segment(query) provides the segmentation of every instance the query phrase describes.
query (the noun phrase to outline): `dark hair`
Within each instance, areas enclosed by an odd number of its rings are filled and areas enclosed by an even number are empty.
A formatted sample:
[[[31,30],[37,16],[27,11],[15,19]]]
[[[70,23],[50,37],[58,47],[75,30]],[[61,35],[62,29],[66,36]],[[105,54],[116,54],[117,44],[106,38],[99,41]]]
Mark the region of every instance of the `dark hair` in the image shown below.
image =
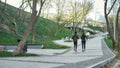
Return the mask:
[[[83,32],[82,36],[85,36],[85,33]]]
[[[20,42],[20,39],[18,39],[17,42]]]
[[[77,34],[76,30],[74,33]]]

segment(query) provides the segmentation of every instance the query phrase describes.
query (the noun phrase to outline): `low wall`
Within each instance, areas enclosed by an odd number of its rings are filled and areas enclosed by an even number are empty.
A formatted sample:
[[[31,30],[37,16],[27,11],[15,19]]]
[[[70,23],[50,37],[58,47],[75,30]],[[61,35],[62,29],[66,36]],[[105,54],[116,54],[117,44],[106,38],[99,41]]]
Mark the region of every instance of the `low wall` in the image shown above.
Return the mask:
[[[27,44],[27,48],[30,49],[42,49],[44,46],[40,44]],[[10,50],[15,49],[17,46],[17,44],[4,44],[0,45],[0,46],[4,46],[6,48],[4,49]]]

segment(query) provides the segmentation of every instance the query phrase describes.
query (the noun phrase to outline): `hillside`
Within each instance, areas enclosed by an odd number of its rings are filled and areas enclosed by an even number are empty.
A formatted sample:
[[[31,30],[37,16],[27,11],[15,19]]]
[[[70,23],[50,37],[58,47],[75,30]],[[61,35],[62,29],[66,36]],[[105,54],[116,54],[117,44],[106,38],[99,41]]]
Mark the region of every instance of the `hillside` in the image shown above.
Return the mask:
[[[26,26],[29,22],[30,13],[23,11],[23,10],[19,9],[7,4],[5,7],[5,10],[4,7],[3,9],[4,5],[1,1],[0,3],[0,44],[17,44],[17,39],[20,39],[24,32],[26,28]],[[42,44],[46,45],[45,47],[47,48],[48,46],[48,48],[53,45],[57,45],[53,43],[52,44],[52,40],[61,38],[65,36],[66,34],[70,32],[71,31],[64,28],[63,29],[63,30],[59,32],[57,36],[54,36],[55,30],[56,32],[57,24],[55,22],[48,19],[47,19],[40,17],[37,23],[35,31],[36,33],[35,40],[35,44]],[[27,40],[30,45],[31,42],[31,33]],[[18,11],[20,10],[20,12]]]

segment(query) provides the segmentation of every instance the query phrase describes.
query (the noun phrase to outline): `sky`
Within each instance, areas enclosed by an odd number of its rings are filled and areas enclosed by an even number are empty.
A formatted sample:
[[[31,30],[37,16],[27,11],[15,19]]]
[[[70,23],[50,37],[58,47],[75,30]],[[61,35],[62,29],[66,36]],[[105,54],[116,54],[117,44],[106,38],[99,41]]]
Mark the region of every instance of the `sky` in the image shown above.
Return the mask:
[[[87,18],[90,18],[94,20],[99,20],[99,18],[104,16],[104,3],[103,3],[103,0],[94,0],[94,1],[92,0],[90,0],[94,2],[94,7],[93,7],[93,10],[91,10],[91,12],[88,14]],[[7,3],[13,6],[12,6],[19,7],[21,3],[22,0],[7,0]],[[5,0],[0,0],[4,2]],[[53,11],[52,9],[51,11]],[[76,0],[77,1],[77,0]],[[78,0],[79,1],[79,0]]]
[[[21,0],[7,0],[7,3],[16,7],[19,7],[21,3],[20,4]],[[0,0],[4,2],[6,0]]]
[[[104,17],[102,21],[100,18],[104,16],[104,1],[102,0],[94,0],[94,5],[93,10],[89,13],[88,17],[92,18],[94,20],[99,20],[100,22],[104,22]]]

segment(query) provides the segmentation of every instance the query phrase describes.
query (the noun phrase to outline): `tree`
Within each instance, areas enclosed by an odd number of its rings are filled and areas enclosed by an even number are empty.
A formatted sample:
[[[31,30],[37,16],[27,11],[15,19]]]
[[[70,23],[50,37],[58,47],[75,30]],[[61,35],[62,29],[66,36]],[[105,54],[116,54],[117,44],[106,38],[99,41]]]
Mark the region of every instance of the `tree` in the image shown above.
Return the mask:
[[[52,0],[47,0],[44,5],[43,8],[42,13],[41,11],[41,16],[46,18],[49,19],[49,12],[52,7]]]
[[[117,11],[116,20],[116,31],[117,35],[116,33],[117,37],[116,36],[117,40],[116,44],[117,42],[117,47],[116,48],[118,52],[120,48],[120,41],[119,43],[120,39],[120,34],[119,29],[120,31],[120,25],[119,20],[120,22],[120,15],[119,17],[120,11],[120,4]]]
[[[26,28],[26,30],[22,37],[21,41],[18,43],[18,47],[13,51],[13,55],[17,55],[18,54],[23,53],[23,48],[28,36],[29,36],[31,29],[32,31],[33,25],[35,25],[37,21],[37,20],[40,15],[42,8],[42,6],[39,10],[37,15],[37,9],[36,11],[37,7],[37,0],[31,0],[32,2],[32,7],[31,5],[32,11],[32,15],[31,13],[30,21]],[[40,5],[43,5],[45,1],[46,0],[40,0]]]
[[[119,2],[118,1],[120,0],[114,0],[112,4],[111,5],[110,7],[109,5],[110,9],[108,9],[108,4],[109,0],[105,0],[104,5],[104,13],[106,21],[107,29],[107,30],[109,34],[109,36],[112,41],[113,49],[118,51],[120,49],[119,46],[120,48],[120,43],[117,41],[120,41],[120,31],[119,33],[120,25],[119,27],[120,23],[118,23],[119,19],[120,7]],[[114,13],[114,16],[116,16],[116,21],[113,23],[116,23],[116,34],[117,32],[116,36],[117,34],[117,39],[114,39],[113,34],[113,28],[111,28],[110,19],[109,21],[109,16],[112,10],[114,11],[113,6],[114,8],[115,4],[117,4],[117,2],[119,7],[115,9],[118,9],[116,15]],[[113,25],[112,24],[112,26],[113,26]],[[117,45],[116,46],[116,44],[117,44]]]
[[[34,25],[33,23],[32,30],[32,44],[34,44],[35,36],[36,32],[35,34],[35,30],[38,18],[39,18],[42,10],[43,4],[44,4],[46,0],[39,0],[41,1],[37,0],[37,3],[39,3],[39,9],[38,14],[35,18],[34,24],[35,23]]]
[[[17,24],[16,24],[15,20],[12,19],[7,15],[6,10],[6,5],[7,7],[6,1],[8,0],[5,0],[5,3],[4,3],[0,1],[0,6],[1,16],[6,18],[13,26],[12,30],[11,28],[12,33],[17,34],[15,35],[19,35],[17,28]],[[6,26],[10,29],[9,26],[8,26],[4,24]],[[11,10],[12,10],[12,9],[11,8]]]
[[[32,10],[32,8],[31,4],[32,0],[23,0],[21,6],[19,7],[24,9],[28,7],[29,8]],[[42,10],[41,10],[45,1],[46,0],[40,0],[42,1],[38,0],[37,1],[37,5],[39,5],[39,9],[38,13],[37,11],[38,15],[36,18],[35,22],[33,23],[37,23],[37,20],[39,16],[40,18],[39,14],[40,15]],[[32,34],[31,43],[34,44],[35,38],[36,33],[35,32],[36,24],[33,24],[31,31],[32,29],[32,33],[30,34]],[[42,2],[42,3],[41,4],[41,2]]]
[[[68,17],[69,15],[68,19],[69,17],[69,22],[70,20],[73,24],[73,31],[76,30],[76,29],[78,25],[78,24],[82,23],[85,19],[86,16],[92,8],[92,2],[91,2],[87,0],[81,1],[83,2],[79,1],[73,0],[70,2],[70,7],[67,8],[70,8],[68,9],[72,11],[69,11]],[[72,7],[73,8],[71,8],[71,7]]]
[[[59,24],[60,26],[59,22],[61,21],[62,16],[64,12],[63,13],[63,9],[65,5],[65,0],[64,1],[62,0],[55,0],[55,4],[57,8],[57,14],[56,18],[57,28],[55,33],[55,37],[59,31]]]

